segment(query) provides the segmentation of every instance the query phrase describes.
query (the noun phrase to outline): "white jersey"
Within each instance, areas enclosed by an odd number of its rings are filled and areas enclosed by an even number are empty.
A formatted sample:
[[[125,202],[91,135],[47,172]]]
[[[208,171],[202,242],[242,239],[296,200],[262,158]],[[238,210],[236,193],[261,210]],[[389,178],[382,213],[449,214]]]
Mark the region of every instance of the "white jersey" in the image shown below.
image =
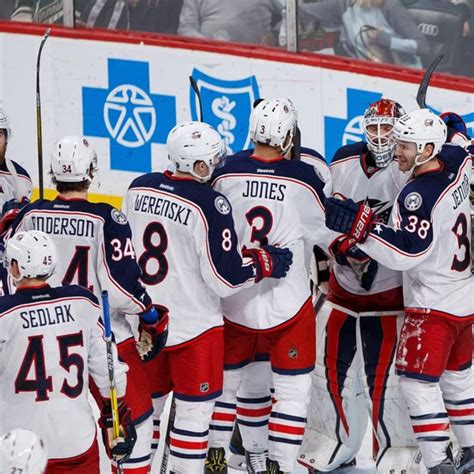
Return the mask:
[[[133,231],[133,241],[142,273],[142,279],[153,301],[164,305],[169,309],[170,317],[167,347],[188,342],[210,329],[224,325],[220,297],[234,293],[244,286],[253,285],[255,278],[255,268],[252,261],[243,262],[234,227],[231,207],[226,198],[210,188],[189,178],[177,178],[168,172],[148,174],[136,179],[131,185],[125,197],[124,209]]]
[[[353,144],[341,147],[336,153],[330,166],[332,181],[332,191],[333,195],[351,199],[358,203],[366,203],[371,207],[379,221],[387,224],[396,197],[410,177],[409,173],[404,173],[398,170],[397,161],[393,161],[385,168],[368,167],[366,163],[366,156],[368,152],[367,144],[363,142]],[[370,290],[363,289],[353,270],[349,267],[335,262],[333,268],[333,273],[339,285],[349,293],[365,296],[382,292],[402,286],[402,274],[379,264],[378,271]]]
[[[94,293],[100,302],[102,290],[108,290],[110,306],[122,312],[112,312],[114,334],[117,342],[122,342],[132,336],[131,328],[122,313],[135,314],[145,311],[152,302],[139,280],[141,272],[136,260],[131,239],[131,231],[125,216],[120,211],[105,203],[93,203],[80,199],[65,200],[59,197],[52,201],[39,200],[23,208],[9,231],[8,236],[20,231],[35,230],[43,231],[51,237],[57,248],[59,258],[55,273],[50,281],[54,285],[78,284]]]
[[[405,186],[398,196],[391,215],[391,225],[378,224],[373,227],[366,242],[358,246],[374,259],[389,267],[403,272],[404,307],[427,309],[447,316],[474,317],[474,278],[471,273],[470,243],[471,233],[469,186],[471,177],[472,157],[468,153],[457,145],[444,145],[437,158],[440,162],[440,169],[418,175]]]
[[[0,431],[4,433],[16,428],[30,429],[45,441],[49,459],[62,459],[80,455],[90,448],[96,436],[96,425],[92,409],[88,402],[89,392],[89,375],[93,379],[103,397],[110,398],[106,347],[103,328],[100,322],[101,313],[98,301],[90,292],[76,285],[54,288],[45,285],[40,288],[20,290],[14,295],[2,297],[0,303]],[[119,397],[125,395],[127,366],[119,362],[114,348],[115,378]]]
[[[291,161],[281,158],[271,161],[263,161],[246,151],[234,155],[229,159],[224,167],[216,172],[213,182],[213,188],[224,194],[232,204],[237,231],[241,244],[251,248],[266,243],[289,248],[293,253],[293,263],[286,277],[280,280],[268,279],[263,281],[257,286],[245,289],[238,293],[223,300],[224,316],[231,321],[253,329],[262,330],[272,328],[285,322],[296,316],[301,308],[311,295],[309,272],[313,246],[318,245],[327,250],[328,246],[339,235],[325,228],[323,183],[313,167],[301,161]]]
[[[30,202],[33,188],[31,179],[26,170],[17,163],[10,160],[8,164],[6,159],[0,166],[0,213],[4,203],[11,200],[15,200],[20,202],[25,200]]]

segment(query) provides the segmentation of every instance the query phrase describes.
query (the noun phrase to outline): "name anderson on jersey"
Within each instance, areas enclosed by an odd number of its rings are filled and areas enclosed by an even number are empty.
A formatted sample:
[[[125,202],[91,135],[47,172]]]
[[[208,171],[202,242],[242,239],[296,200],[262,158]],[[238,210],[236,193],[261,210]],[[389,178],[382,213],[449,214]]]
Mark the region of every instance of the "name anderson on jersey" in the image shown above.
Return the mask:
[[[135,211],[153,214],[158,216],[162,216],[184,225],[188,225],[188,220],[192,210],[175,202],[170,201],[164,198],[159,198],[148,195],[138,194],[135,199],[134,206]]]
[[[40,216],[32,215],[31,218],[33,229],[44,232],[47,234],[86,237],[94,238],[94,222],[88,219],[80,217],[50,216]]]
[[[70,322],[75,320],[71,313],[71,305],[68,304],[53,306],[52,308],[48,307],[38,308],[23,311],[19,314],[23,321],[22,328],[25,329],[40,327],[48,325],[53,325]]]

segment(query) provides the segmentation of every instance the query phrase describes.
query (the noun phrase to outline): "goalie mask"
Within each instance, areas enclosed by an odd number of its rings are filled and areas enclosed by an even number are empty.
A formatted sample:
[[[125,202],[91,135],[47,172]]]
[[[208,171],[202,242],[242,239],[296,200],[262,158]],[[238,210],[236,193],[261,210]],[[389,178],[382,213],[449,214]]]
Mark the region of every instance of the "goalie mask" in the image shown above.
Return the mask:
[[[18,282],[23,278],[37,278],[48,279],[53,273],[56,265],[57,259],[56,247],[50,237],[46,234],[40,231],[31,230],[14,234],[7,242],[4,257],[4,265],[8,270],[14,281]],[[14,260],[18,266],[19,276],[12,276],[12,263]]]
[[[393,128],[399,119],[406,113],[399,103],[388,99],[380,99],[369,106],[365,112],[363,120],[363,126],[368,148],[374,158],[376,166],[380,168],[387,167],[394,157],[396,143],[393,137]]]

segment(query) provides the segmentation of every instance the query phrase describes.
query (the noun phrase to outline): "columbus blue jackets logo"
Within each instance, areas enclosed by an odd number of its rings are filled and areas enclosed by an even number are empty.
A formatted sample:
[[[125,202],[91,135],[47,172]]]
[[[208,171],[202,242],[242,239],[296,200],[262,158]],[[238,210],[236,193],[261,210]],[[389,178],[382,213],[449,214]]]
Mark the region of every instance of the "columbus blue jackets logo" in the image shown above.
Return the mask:
[[[421,207],[422,203],[422,197],[419,193],[415,192],[411,192],[411,193],[407,195],[404,201],[404,205],[407,210],[411,211],[415,211],[419,209]]]
[[[113,210],[112,208],[111,215],[112,219],[119,224],[123,225],[127,224],[127,217],[119,210],[114,208]]]
[[[248,122],[253,103],[260,96],[255,76],[234,80],[224,80],[210,76],[194,68],[192,75],[198,85],[201,95],[204,121],[214,127],[221,135],[225,143],[228,155],[250,147],[250,140],[248,132]],[[190,85],[190,103],[192,119],[199,120],[199,108],[198,99],[194,90]]]
[[[230,203],[228,202],[226,198],[222,196],[218,196],[215,200],[215,206],[216,208],[221,214],[226,215],[230,213],[231,211]]]

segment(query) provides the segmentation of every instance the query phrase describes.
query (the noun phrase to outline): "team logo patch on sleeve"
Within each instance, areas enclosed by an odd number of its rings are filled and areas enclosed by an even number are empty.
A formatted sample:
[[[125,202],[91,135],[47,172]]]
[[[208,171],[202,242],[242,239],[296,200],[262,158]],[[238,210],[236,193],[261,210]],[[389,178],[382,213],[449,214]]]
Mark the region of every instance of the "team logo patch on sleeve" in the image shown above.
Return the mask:
[[[411,211],[415,211],[419,209],[421,207],[422,203],[422,197],[419,193],[415,192],[412,192],[407,195],[404,201],[404,205],[407,210]]]
[[[230,213],[231,209],[230,204],[225,197],[221,196],[218,196],[215,200],[215,206],[216,208],[221,214],[226,215]]]
[[[128,221],[126,216],[119,210],[114,208],[113,210],[112,208],[111,215],[112,219],[119,224],[123,225],[127,224]]]

